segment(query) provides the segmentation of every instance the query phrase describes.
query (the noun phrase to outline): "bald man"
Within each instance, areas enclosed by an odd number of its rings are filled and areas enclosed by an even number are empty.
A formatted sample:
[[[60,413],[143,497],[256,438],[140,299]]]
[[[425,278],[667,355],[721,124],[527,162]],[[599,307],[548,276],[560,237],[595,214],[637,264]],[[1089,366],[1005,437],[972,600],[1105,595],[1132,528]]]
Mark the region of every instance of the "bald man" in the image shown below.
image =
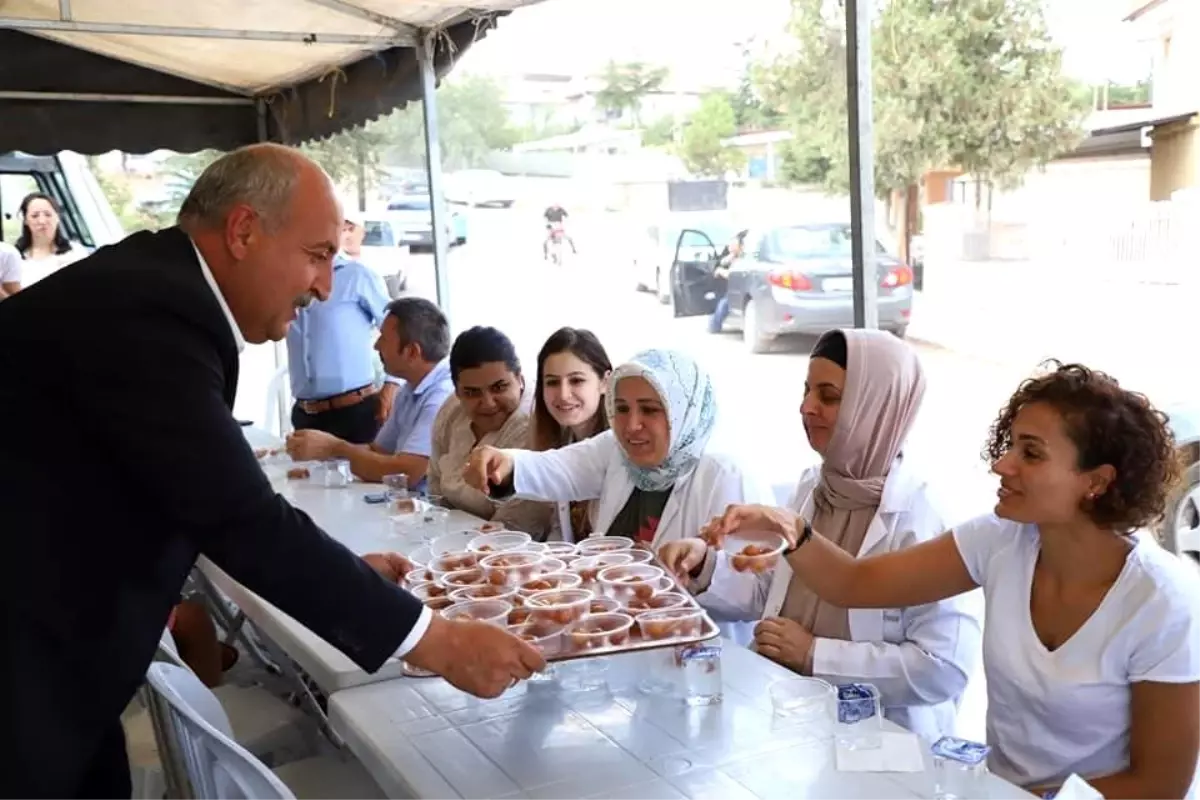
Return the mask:
[[[535,649],[497,627],[436,617],[396,584],[404,562],[379,556],[365,562],[336,542],[273,491],[232,415],[241,349],[249,343],[281,340],[301,307],[328,296],[343,217],[330,180],[316,165],[292,149],[262,144],[233,152],[213,163],[196,182],[172,229],[136,234],[0,302],[0,418],[9,422],[0,441],[0,530],[4,533],[0,588],[4,617],[0,709],[4,767],[0,771],[0,796],[59,797],[130,797],[130,783],[120,716],[141,682],[186,576],[199,555],[207,556],[233,577],[313,630],[370,673],[396,654],[480,696],[494,696],[545,664]]]

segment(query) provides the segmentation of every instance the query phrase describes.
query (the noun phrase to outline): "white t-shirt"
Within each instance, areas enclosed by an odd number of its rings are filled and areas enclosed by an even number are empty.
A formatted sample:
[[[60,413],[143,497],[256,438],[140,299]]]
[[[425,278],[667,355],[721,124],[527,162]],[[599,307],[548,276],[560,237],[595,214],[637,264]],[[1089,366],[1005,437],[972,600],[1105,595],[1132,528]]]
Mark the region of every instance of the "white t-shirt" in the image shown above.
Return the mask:
[[[4,242],[0,242],[0,284],[7,283],[20,283],[22,279],[22,259],[15,247]]]
[[[1071,638],[1054,651],[1047,650],[1034,630],[1030,613],[1031,580],[1041,544],[1037,526],[1004,520],[988,514],[955,527],[955,541],[970,575],[983,589],[987,604],[982,649],[988,690],[987,737],[992,749],[988,767],[1001,777],[1022,786],[1059,782],[1075,772],[1087,780],[1110,775],[1128,768],[1132,682],[1190,683],[1200,680],[1200,581],[1191,567],[1147,537],[1138,536],[1121,573],[1094,613]]]
[[[28,258],[24,260],[25,282],[27,286],[35,283],[64,267],[85,257],[88,253],[73,243],[72,249],[65,253],[52,255],[40,258]]]

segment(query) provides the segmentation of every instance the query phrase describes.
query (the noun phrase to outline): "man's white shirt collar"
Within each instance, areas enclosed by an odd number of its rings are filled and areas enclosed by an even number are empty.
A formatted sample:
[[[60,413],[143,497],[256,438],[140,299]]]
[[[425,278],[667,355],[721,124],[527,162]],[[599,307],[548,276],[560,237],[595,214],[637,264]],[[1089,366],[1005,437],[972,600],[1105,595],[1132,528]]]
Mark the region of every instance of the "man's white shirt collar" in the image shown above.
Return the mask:
[[[238,352],[242,352],[246,345],[245,339],[205,259],[193,241],[193,248],[199,261],[202,273],[220,306],[233,334]]]

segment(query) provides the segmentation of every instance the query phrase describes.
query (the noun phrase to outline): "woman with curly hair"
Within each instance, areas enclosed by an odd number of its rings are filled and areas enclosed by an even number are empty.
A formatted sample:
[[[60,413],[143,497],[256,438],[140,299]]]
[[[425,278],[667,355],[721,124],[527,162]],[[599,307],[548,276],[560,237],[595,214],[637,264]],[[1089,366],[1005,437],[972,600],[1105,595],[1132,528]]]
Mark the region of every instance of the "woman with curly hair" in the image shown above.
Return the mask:
[[[1189,566],[1140,532],[1161,517],[1178,466],[1166,420],[1144,396],[1122,389],[1113,378],[1080,365],[1056,365],[1052,371],[1022,383],[995,421],[985,453],[1000,481],[995,512],[976,518],[927,543],[859,560],[814,531],[810,523],[788,509],[735,505],[705,528],[705,536],[715,540],[739,530],[780,532],[789,540],[787,564],[822,600],[845,608],[890,608],[930,603],[981,587],[988,605],[982,649],[988,686],[987,727],[991,769],[1002,777],[1039,793],[1056,788],[1073,773],[1089,780],[1106,798],[1184,798],[1193,779],[1200,742],[1200,584]],[[683,572],[703,557],[703,546],[674,544],[663,548],[664,559]]]

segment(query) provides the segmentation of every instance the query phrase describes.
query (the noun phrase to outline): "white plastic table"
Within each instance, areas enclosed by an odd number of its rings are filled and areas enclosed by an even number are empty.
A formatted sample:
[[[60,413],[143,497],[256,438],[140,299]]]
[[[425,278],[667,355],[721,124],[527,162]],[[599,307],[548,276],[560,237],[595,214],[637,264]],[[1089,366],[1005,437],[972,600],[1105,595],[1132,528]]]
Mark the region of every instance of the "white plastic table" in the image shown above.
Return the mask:
[[[630,654],[610,659],[609,691],[564,692],[554,684],[522,684],[496,700],[478,700],[440,680],[405,678],[335,692],[329,699],[330,725],[392,798],[731,798],[894,798],[933,797],[932,760],[926,752],[924,773],[842,773],[835,768],[832,741],[812,743],[794,729],[781,728],[773,716],[766,687],[774,680],[793,674],[744,648],[725,641],[722,669],[725,700],[714,707],[689,708],[679,701],[641,694],[635,685],[648,666],[645,654]],[[989,798],[1029,798],[1030,794],[994,776],[987,777]]]
[[[269,639],[299,665],[325,693],[369,683],[399,677],[403,666],[397,659],[391,659],[377,672],[369,675],[338,650],[279,609],[239,584],[206,558],[200,558],[198,565],[203,574],[242,611],[259,632]],[[277,490],[294,505],[307,513],[331,536],[358,554],[380,551],[409,552],[421,543],[419,537],[397,538],[384,507],[365,503],[364,495],[382,490],[381,485],[355,482],[345,488],[326,488],[313,482],[286,479],[287,464],[269,465],[266,470]],[[248,442],[255,447],[276,447],[280,444],[278,439],[257,428],[244,428]],[[481,520],[463,512],[452,511],[448,527],[450,531],[475,527]]]

